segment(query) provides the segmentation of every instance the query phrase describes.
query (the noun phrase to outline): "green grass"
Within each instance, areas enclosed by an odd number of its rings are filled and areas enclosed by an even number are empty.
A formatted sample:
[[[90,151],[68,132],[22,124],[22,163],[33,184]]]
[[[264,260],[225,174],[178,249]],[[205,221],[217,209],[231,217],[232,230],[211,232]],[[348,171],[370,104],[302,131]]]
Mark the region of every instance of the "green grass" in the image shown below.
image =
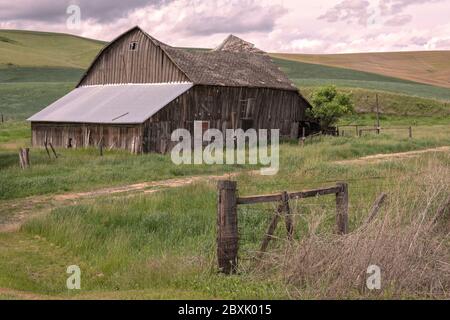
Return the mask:
[[[241,270],[238,276],[224,277],[215,272],[216,191],[214,183],[207,182],[146,195],[107,197],[78,200],[76,204],[54,208],[52,212],[30,220],[19,232],[0,234],[0,287],[32,292],[42,298],[182,298],[226,298],[255,299],[288,298],[286,284],[279,274],[262,274],[254,270],[251,261],[246,260],[259,244],[275,206],[262,205],[238,209],[241,231]],[[31,149],[31,169],[24,171],[19,169],[17,149],[30,144],[30,126],[22,120],[40,110],[72,89],[80,74],[103,44],[95,41],[64,35],[15,31],[0,31],[0,110],[9,120],[0,126],[0,224],[21,211],[21,207],[34,206],[27,197],[93,190],[105,187],[197,175],[215,174],[255,169],[249,166],[174,166],[168,156],[153,154],[137,156],[121,151],[106,151],[104,157],[100,157],[96,149],[58,150],[59,158],[50,160],[43,149]],[[356,123],[370,126],[374,124],[374,94],[379,93],[382,126],[413,126],[413,139],[408,139],[406,131],[388,131],[378,136],[370,134],[358,139],[352,136],[317,139],[302,148],[295,142],[282,144],[280,172],[274,178],[243,174],[238,177],[239,193],[245,195],[304,189],[329,185],[341,180],[349,181],[351,206],[350,229],[360,224],[378,193],[389,191],[400,177],[415,176],[428,169],[426,160],[433,157],[441,164],[450,166],[449,155],[422,156],[420,162],[415,159],[366,165],[336,165],[334,161],[381,153],[399,152],[450,145],[449,106],[444,100],[450,100],[449,90],[369,73],[288,61],[275,60],[299,86],[307,98],[318,85],[334,83],[344,90],[352,92],[358,114],[341,120],[341,124]],[[330,232],[334,223],[334,198],[328,197],[292,203],[292,210],[310,216],[320,209],[328,213],[322,232]],[[82,268],[82,292],[68,292],[65,287],[66,267],[73,263]],[[304,220],[298,218],[296,236],[300,237],[308,231]],[[56,204],[46,203],[34,207],[37,212],[49,210]],[[21,296],[0,293],[1,298],[16,298]],[[277,236],[285,237],[284,228],[278,228]]]
[[[262,234],[267,226],[270,210],[274,210],[273,204],[239,208],[241,236],[241,270],[239,275],[228,278],[215,273],[216,190],[213,183],[200,183],[186,187],[173,189],[151,195],[117,198],[103,197],[94,201],[86,200],[72,206],[57,208],[51,214],[28,221],[19,233],[0,235],[0,253],[7,258],[0,261],[0,286],[58,297],[108,297],[193,298],[258,299],[287,298],[286,285],[277,274],[263,276],[252,268],[251,261],[246,260],[259,245]],[[372,153],[401,151],[432,146],[436,143],[450,143],[450,133],[448,128],[433,140],[424,130],[416,141],[388,135],[377,137],[372,135],[359,139],[350,137],[326,138],[321,142],[310,143],[303,148],[293,144],[283,144],[281,152],[281,171],[274,177],[243,175],[238,177],[239,193],[245,195],[287,190],[292,191],[329,185],[341,180],[349,181],[351,206],[350,229],[356,227],[367,213],[374,198],[381,192],[391,190],[399,176],[416,175],[427,169],[426,161],[411,159],[389,163],[370,164],[366,166],[345,166],[334,164],[334,160],[346,159]],[[310,215],[320,208],[328,213],[322,232],[331,232],[334,221],[334,197],[291,202],[292,211]],[[71,264],[78,264],[82,269],[82,292],[68,294],[65,288],[65,268]],[[297,218],[297,238],[306,233],[307,226],[303,220]],[[433,157],[445,165],[450,165],[449,155],[441,154]],[[276,232],[281,238],[286,235],[281,226]],[[97,168],[90,173],[98,173]]]
[[[0,185],[0,199],[6,199],[19,198],[34,195],[50,194],[84,190],[101,187],[128,184],[139,181],[151,181],[186,176],[209,174],[218,174],[240,169],[243,166],[215,166],[201,165],[177,166],[170,161],[170,155],[149,154],[140,156],[133,156],[125,151],[106,151],[103,157],[99,156],[98,149],[80,149],[76,150],[62,149],[56,149],[60,157],[56,160],[49,160],[45,150],[39,149],[31,149],[30,161],[33,168],[23,173],[18,166],[16,149],[10,150],[0,151],[0,179],[5,182]]]
[[[0,83],[16,83],[20,82],[24,83],[35,82],[67,82],[76,83],[81,77],[84,72],[84,69],[73,68],[51,67],[17,67],[13,66],[13,67],[0,68]]]
[[[450,102],[442,101],[411,96],[403,94],[393,93],[386,91],[372,90],[357,88],[351,88],[339,87],[340,91],[351,93],[356,112],[358,113],[357,117],[361,114],[373,113],[376,112],[376,94],[379,98],[379,105],[380,113],[387,119],[394,118],[400,116],[407,120],[411,121],[416,117],[421,119],[432,119],[438,122],[442,120],[448,122],[446,118],[450,117]],[[312,94],[319,87],[301,87],[301,93],[309,100]],[[427,123],[431,122],[428,120]]]
[[[21,83],[6,83],[0,84],[0,113],[2,113],[7,120],[23,120],[44,108],[61,97],[66,94],[74,88],[74,83],[64,82],[49,83],[43,82],[25,82]]]
[[[60,67],[84,69],[88,67],[90,63],[105,43],[103,42],[75,36],[66,34],[15,30],[0,30],[0,66],[39,67]]]
[[[339,87],[361,88],[372,90],[386,91],[425,98],[450,101],[450,89],[427,85],[391,77],[384,76],[377,74],[353,70],[306,63],[288,60],[274,58],[274,62],[284,71],[295,84],[301,88],[314,86],[314,87],[333,84]]]

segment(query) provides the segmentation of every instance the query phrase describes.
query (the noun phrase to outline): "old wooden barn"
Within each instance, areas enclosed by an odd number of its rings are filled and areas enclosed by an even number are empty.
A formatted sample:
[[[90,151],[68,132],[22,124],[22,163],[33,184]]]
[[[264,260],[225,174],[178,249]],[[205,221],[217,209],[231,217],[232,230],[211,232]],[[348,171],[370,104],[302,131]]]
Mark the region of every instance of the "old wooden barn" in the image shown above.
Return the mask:
[[[53,146],[74,148],[103,145],[107,148],[121,148],[135,153],[148,152],[168,152],[173,144],[170,140],[172,131],[179,128],[192,130],[194,121],[203,121],[204,127],[222,129],[250,128],[261,129],[280,129],[280,136],[299,137],[299,126],[304,122],[305,110],[309,105],[285,74],[276,66],[268,55],[251,44],[231,35],[215,50],[199,50],[175,48],[156,40],[138,27],[134,27],[114,40],[99,53],[74,90],[30,118],[32,131],[32,146],[43,146],[45,142],[51,142]]]

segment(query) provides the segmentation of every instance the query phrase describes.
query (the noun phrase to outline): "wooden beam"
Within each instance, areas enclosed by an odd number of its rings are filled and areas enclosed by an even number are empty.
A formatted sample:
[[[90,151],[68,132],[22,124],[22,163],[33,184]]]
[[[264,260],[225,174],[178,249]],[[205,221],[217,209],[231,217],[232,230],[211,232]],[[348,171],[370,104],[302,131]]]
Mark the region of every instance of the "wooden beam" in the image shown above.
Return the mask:
[[[343,182],[336,184],[341,188],[340,192],[336,193],[336,225],[338,234],[346,234],[348,231],[348,184]]]
[[[238,225],[236,197],[237,183],[234,181],[218,181],[218,198],[217,221],[217,254],[219,271],[228,274],[235,273],[237,269],[238,257]]]
[[[297,192],[289,193],[289,198],[292,199],[297,199],[313,197],[319,196],[323,195],[334,194],[341,191],[341,187],[339,186],[335,186],[333,187],[316,189],[308,190]]]
[[[385,193],[381,193],[377,198],[372,206],[370,211],[369,212],[368,219],[367,217],[366,223],[369,223],[375,218],[384,202],[387,196],[387,194]]]
[[[288,194],[289,199],[297,199],[313,197],[323,195],[334,194],[342,190],[342,186],[334,186],[334,187],[315,189],[289,193]],[[265,203],[283,201],[282,193],[278,194],[261,195],[241,197],[237,198],[237,204],[250,204]]]
[[[280,194],[272,194],[270,195],[258,195],[254,196],[242,197],[237,198],[237,204],[243,204],[241,205],[248,204],[266,203],[271,202],[278,202],[282,200],[282,195]]]
[[[280,205],[274,215],[268,228],[268,229],[263,238],[260,250],[260,255],[266,251],[269,244],[269,243],[273,237],[274,232],[277,226],[282,210],[283,212],[283,207],[284,206]]]
[[[283,209],[285,216],[285,222],[288,240],[292,241],[293,239],[294,225],[289,204],[289,200],[290,198],[287,192],[283,192],[282,195],[282,203]]]

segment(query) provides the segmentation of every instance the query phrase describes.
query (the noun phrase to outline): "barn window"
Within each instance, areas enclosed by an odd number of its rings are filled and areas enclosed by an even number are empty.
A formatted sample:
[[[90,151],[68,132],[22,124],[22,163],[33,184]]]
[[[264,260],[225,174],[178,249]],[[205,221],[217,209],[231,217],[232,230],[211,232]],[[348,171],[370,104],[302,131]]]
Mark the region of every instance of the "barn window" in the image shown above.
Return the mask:
[[[241,106],[240,105],[241,114],[241,118],[248,118],[252,116],[252,115],[256,100],[255,98],[247,98],[249,99],[240,100]]]
[[[136,51],[138,48],[138,42],[131,42],[129,46],[129,50],[132,51]]]

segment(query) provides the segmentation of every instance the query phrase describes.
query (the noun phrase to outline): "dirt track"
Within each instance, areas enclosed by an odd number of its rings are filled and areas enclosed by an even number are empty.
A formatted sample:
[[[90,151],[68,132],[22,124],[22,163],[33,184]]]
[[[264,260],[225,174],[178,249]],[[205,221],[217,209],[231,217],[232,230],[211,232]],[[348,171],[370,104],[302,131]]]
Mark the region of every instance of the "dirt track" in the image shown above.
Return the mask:
[[[439,152],[450,152],[450,146],[445,146],[443,147],[433,148],[429,149],[413,151],[399,153],[381,154],[374,155],[362,157],[357,159],[353,159],[333,162],[339,164],[361,164],[374,163],[384,161],[403,159],[415,157],[422,154],[426,153]]]
[[[231,173],[222,175],[196,176],[183,178],[158,181],[145,182],[141,183],[101,189],[86,192],[70,193],[46,196],[35,196],[22,199],[5,202],[5,208],[16,212],[3,222],[0,222],[0,232],[12,232],[17,231],[20,227],[27,219],[48,213],[54,208],[60,206],[73,204],[76,200],[94,198],[99,196],[142,193],[147,194],[154,193],[165,189],[186,186],[201,181],[212,181],[230,178],[235,176],[239,173]]]

